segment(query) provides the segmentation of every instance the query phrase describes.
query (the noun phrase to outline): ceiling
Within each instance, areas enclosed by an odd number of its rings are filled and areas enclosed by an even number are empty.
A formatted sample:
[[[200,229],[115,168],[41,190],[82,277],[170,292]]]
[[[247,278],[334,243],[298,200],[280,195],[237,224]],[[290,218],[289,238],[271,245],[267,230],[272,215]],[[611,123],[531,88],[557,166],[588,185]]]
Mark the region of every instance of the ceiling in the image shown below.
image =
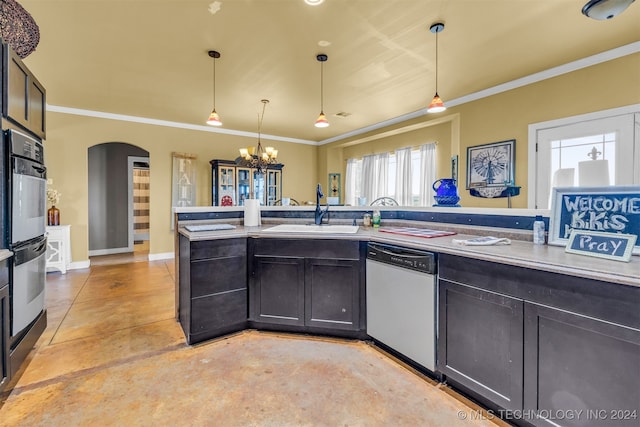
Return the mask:
[[[580,14],[586,0],[329,0],[318,6],[307,6],[303,0],[221,0],[212,5],[212,0],[19,0],[23,7],[32,14],[41,29],[40,45],[25,61],[47,89],[48,105],[135,116],[203,126],[213,106],[213,60],[206,52],[213,49],[222,53],[216,64],[216,108],[224,123],[223,131],[256,132],[262,98],[270,99],[261,132],[308,141],[326,141],[382,122],[425,109],[435,91],[436,36],[428,30],[434,22],[443,22],[446,28],[438,36],[438,91],[445,103],[472,93],[640,40],[640,2],[633,3],[625,12],[608,21],[596,21]],[[315,59],[318,52],[329,55],[324,67],[324,108],[331,125],[322,129],[312,126],[320,111],[320,63]],[[336,113],[346,113],[347,117],[336,117]]]

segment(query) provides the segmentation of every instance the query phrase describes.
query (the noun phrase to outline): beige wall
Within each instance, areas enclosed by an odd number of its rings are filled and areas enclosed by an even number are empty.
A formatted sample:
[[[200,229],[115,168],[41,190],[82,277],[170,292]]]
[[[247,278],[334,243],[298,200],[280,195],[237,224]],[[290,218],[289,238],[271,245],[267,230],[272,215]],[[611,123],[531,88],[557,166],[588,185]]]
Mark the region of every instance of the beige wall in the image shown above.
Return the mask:
[[[527,208],[528,150],[528,128],[529,124],[640,103],[640,54],[634,54],[472,102],[451,108],[442,114],[428,115],[363,135],[323,146],[319,149],[318,168],[321,174],[331,168],[330,172],[345,172],[347,158],[360,157],[365,154],[389,151],[402,147],[419,145],[430,140],[438,141],[437,177],[449,177],[449,157],[457,152],[459,156],[459,186],[462,206],[487,207],[507,207],[506,199],[487,199],[471,197],[466,189],[466,147],[511,139],[516,139],[516,185],[522,186],[521,195],[512,199],[512,207],[517,208]],[[422,129],[372,140],[367,140],[378,135],[397,132],[403,128],[409,128],[427,126]],[[438,125],[430,125],[450,118],[451,120]],[[459,151],[456,146],[459,137]]]
[[[285,164],[283,195],[302,201],[314,199],[315,184],[319,182],[326,188],[329,173],[342,172],[343,182],[348,157],[412,146],[432,141],[438,141],[437,177],[448,177],[450,155],[459,153],[460,192],[462,206],[506,207],[506,200],[473,198],[464,190],[466,179],[466,147],[509,139],[516,139],[516,184],[522,186],[522,194],[513,199],[513,206],[523,208],[527,206],[527,166],[528,124],[612,108],[640,103],[640,53],[628,56],[456,107],[436,116],[425,116],[370,133],[319,147],[275,141],[268,143],[278,148],[280,161]],[[87,260],[87,151],[90,146],[106,142],[127,142],[149,151],[151,164],[151,213],[150,254],[173,252],[173,238],[170,229],[171,171],[171,151],[195,154],[199,157],[197,205],[210,205],[210,175],[209,160],[216,158],[235,159],[239,147],[256,145],[255,138],[244,137],[48,112],[45,156],[53,186],[62,193],[60,206],[63,223],[72,225],[72,245],[74,262]]]
[[[239,147],[255,146],[256,138],[243,137],[207,132],[48,112],[47,117],[47,139],[45,143],[45,156],[49,178],[53,180],[53,187],[62,193],[59,205],[63,224],[71,224],[72,246],[72,259],[76,262],[86,261],[88,257],[88,181],[87,164],[88,148],[94,145],[107,142],[126,142],[149,151],[151,167],[150,176],[150,254],[159,254],[173,251],[173,235],[170,229],[171,208],[172,152],[183,152],[197,155],[198,166],[197,175],[197,205],[211,205],[210,189],[211,175],[209,159],[236,159]],[[279,150],[279,159],[284,165],[283,195],[302,200],[311,200],[314,196],[317,150],[316,146],[264,140]]]

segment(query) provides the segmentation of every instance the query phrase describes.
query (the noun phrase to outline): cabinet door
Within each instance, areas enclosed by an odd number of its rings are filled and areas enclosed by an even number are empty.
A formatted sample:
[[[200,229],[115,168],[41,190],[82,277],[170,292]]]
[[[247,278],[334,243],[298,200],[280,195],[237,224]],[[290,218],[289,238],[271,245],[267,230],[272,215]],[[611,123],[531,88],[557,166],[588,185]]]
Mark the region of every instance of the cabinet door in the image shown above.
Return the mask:
[[[640,420],[640,330],[622,326],[569,312],[531,303],[525,303],[525,409],[552,414],[565,413],[580,414],[573,419],[537,420],[537,425],[587,426],[639,426]]]
[[[0,392],[8,382],[9,378],[9,329],[9,289],[9,285],[0,286]]]
[[[27,128],[29,127],[29,112],[28,108],[29,94],[29,71],[17,54],[12,50],[8,48],[7,74],[5,77],[7,80],[7,91],[5,96],[7,96],[6,109],[5,113],[10,118],[17,123]]]
[[[237,179],[237,204],[240,206],[244,206],[245,202],[243,202],[247,199],[253,198],[252,189],[252,173],[250,168],[242,168],[238,167],[236,171]]]
[[[334,329],[359,330],[360,292],[360,284],[359,261],[328,259],[319,259],[311,258],[305,260],[305,284],[306,290],[305,317],[306,325]]]
[[[254,294],[252,311],[252,320],[270,323],[304,326],[304,258],[271,257],[267,256],[254,256],[255,265],[254,276]]]
[[[46,102],[46,94],[44,88],[32,75],[29,81],[28,99],[29,117],[29,128],[38,136],[43,139],[46,137],[45,126]]]
[[[441,279],[439,283],[439,308],[438,369],[453,380],[504,408],[516,410],[522,409],[523,365],[523,301],[503,295],[447,281]]]

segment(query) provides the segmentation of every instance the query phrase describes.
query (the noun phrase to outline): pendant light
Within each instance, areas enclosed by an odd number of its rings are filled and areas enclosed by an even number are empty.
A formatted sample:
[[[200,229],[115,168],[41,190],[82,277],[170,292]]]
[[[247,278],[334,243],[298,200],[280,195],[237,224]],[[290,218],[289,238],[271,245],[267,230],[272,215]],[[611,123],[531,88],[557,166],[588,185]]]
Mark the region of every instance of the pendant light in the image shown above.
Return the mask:
[[[212,126],[221,126],[222,123],[218,114],[216,111],[215,94],[215,75],[216,77],[215,69],[215,65],[216,59],[220,58],[220,52],[213,50],[209,50],[208,54],[213,60],[213,109],[206,123]]]
[[[444,103],[438,94],[438,33],[444,30],[444,23],[435,23],[430,27],[430,31],[436,35],[436,69],[435,88],[436,86],[435,94],[432,100],[427,109],[427,113],[437,113],[446,110]]]
[[[328,61],[328,56],[325,54],[318,54],[316,58],[319,63],[320,61],[321,67],[321,80],[320,91],[321,107],[321,111],[315,123],[315,127],[321,128],[328,127],[329,123],[324,113],[323,108],[323,72],[324,62]]]

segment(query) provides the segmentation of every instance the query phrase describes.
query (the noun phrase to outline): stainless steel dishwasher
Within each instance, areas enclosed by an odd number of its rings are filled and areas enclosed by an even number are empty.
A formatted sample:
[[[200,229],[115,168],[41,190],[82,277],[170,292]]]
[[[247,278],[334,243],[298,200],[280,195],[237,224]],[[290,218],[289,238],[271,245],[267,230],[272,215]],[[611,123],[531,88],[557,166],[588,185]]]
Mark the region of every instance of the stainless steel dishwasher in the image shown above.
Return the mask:
[[[379,342],[414,361],[433,372],[435,368],[436,356],[436,257],[433,253],[385,244],[369,243],[367,248],[366,279],[367,334]]]

